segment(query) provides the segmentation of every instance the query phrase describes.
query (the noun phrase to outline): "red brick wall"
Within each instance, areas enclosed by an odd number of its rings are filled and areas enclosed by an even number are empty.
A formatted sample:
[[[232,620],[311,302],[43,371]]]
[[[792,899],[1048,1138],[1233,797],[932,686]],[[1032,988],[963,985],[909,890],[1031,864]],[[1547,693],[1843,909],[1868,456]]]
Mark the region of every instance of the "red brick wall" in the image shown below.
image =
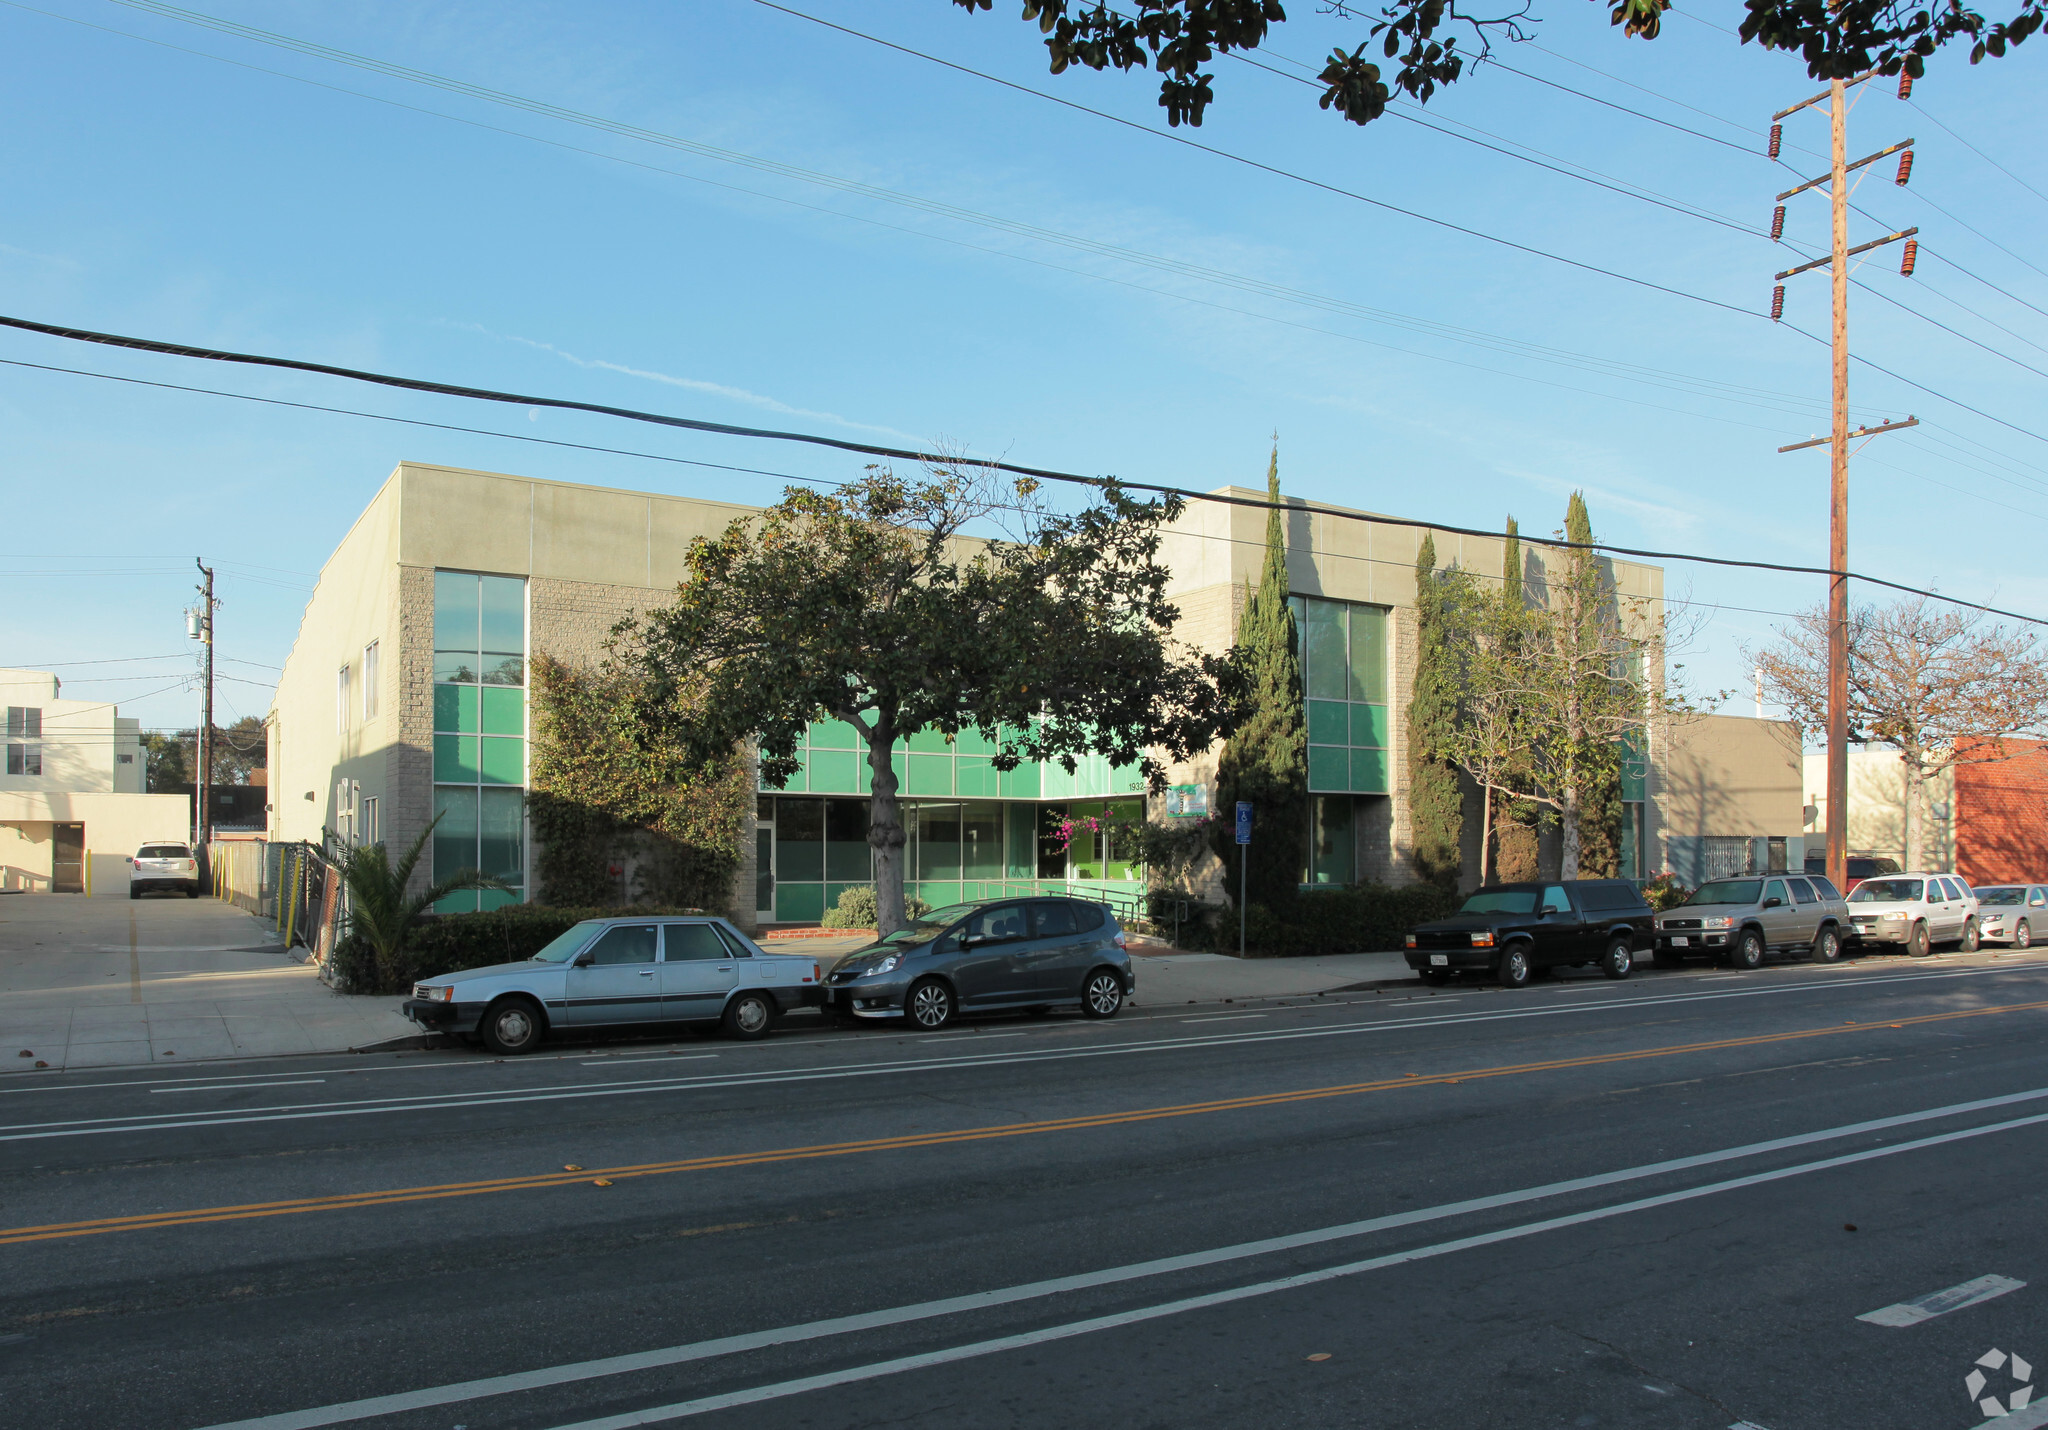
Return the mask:
[[[2048,881],[2048,741],[2011,739],[2004,742],[2008,749],[2020,752],[2013,759],[1981,763],[1959,763],[1954,770],[1954,811],[1958,873],[1973,885]]]

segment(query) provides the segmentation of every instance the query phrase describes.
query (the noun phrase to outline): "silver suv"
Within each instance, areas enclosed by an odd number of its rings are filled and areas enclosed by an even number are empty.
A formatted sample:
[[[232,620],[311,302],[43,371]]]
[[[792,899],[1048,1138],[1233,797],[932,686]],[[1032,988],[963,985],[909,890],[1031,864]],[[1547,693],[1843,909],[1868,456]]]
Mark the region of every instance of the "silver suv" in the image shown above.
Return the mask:
[[[129,898],[138,900],[144,893],[162,890],[180,893],[193,900],[200,896],[198,864],[190,847],[181,843],[152,843],[143,845],[127,862],[130,867]]]
[[[1855,939],[1862,944],[1895,944],[1914,956],[1926,956],[1934,944],[1954,942],[1961,951],[1974,952],[1979,944],[1978,899],[1958,876],[1927,872],[1910,872],[1871,878],[1858,885],[1849,898]]]
[[[1657,915],[1655,961],[1660,966],[1675,966],[1689,956],[1704,954],[1734,968],[1753,969],[1761,966],[1767,953],[1776,949],[1795,954],[1809,951],[1816,963],[1838,960],[1849,930],[1849,908],[1827,877],[1810,874],[1756,875],[1707,881],[1684,904]]]

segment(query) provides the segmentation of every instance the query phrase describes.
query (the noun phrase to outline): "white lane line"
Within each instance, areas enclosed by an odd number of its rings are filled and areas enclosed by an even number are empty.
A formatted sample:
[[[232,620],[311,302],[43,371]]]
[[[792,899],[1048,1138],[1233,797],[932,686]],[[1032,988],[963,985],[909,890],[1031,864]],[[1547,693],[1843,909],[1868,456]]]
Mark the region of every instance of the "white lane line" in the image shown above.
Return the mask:
[[[902,1074],[940,1067],[987,1067],[1165,1051],[1177,1051],[1534,1018],[1796,992],[1793,985],[1722,993],[1633,998],[1626,1001],[1542,1006],[1519,1010],[1398,1019],[1289,1030],[1260,1030],[1161,1038],[1091,1047],[957,1055],[868,1064],[829,1064],[822,1067],[606,1083],[600,1086],[558,1085],[502,1092],[437,1093],[326,1103],[288,1104],[237,1110],[238,1114],[170,1121],[149,1114],[0,1125],[0,1142],[116,1132],[174,1130],[194,1127],[398,1112],[513,1105],[535,1102]],[[1901,975],[1900,982],[1930,975]],[[1931,975],[1934,979],[1978,974]],[[1882,1019],[1872,1018],[1868,1026],[1881,1026]]]
[[[255,1082],[222,1084],[194,1087],[154,1087],[148,1090],[153,1094],[166,1093],[212,1093],[257,1088],[316,1085],[326,1082],[325,1078],[312,1078],[287,1081]]]
[[[2024,1093],[1933,1108],[1425,1208],[1340,1225],[956,1297],[670,1347],[397,1393],[215,1426],[207,1430],[303,1430],[550,1386],[669,1366],[756,1349],[937,1318],[1318,1245],[1712,1165],[2048,1098],[2048,1087]]]
[[[1231,1020],[1253,1018],[1263,1018],[1268,1015],[1261,1013],[1234,1013],[1226,1014],[1196,1015],[1175,1020],[1182,1023]]]
[[[2002,1123],[1961,1130],[1883,1148],[1867,1150],[1495,1230],[1325,1268],[964,1345],[556,1427],[560,1430],[628,1430],[734,1407],[762,1403],[823,1389],[1118,1329],[1127,1326],[1298,1289],[1467,1250],[1494,1245],[1648,1210],[2002,1131],[2048,1123],[2048,1113]]]
[[[2022,1289],[2026,1282],[1994,1274],[1989,1274],[1947,1289],[1927,1294],[1856,1316],[1857,1320],[1879,1326],[1902,1327],[1914,1325]]]
[[[584,1060],[581,1065],[586,1066],[617,1066],[647,1063],[667,1063],[684,1061],[712,1059],[720,1056],[714,1052],[702,1054],[673,1054],[669,1055],[631,1058],[605,1058]]]

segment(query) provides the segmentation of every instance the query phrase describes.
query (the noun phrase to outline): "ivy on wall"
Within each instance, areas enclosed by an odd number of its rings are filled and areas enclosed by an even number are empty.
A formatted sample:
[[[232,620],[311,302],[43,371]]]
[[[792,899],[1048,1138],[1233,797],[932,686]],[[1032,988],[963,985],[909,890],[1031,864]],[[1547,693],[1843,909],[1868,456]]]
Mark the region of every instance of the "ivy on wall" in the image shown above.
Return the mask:
[[[746,763],[737,749],[721,762],[692,763],[677,742],[658,734],[678,723],[645,719],[647,694],[638,679],[610,660],[595,670],[577,670],[547,655],[536,655],[531,665],[532,715],[528,809],[537,846],[535,868],[542,903],[595,907],[627,902],[728,911],[741,861],[744,817],[752,795]]]

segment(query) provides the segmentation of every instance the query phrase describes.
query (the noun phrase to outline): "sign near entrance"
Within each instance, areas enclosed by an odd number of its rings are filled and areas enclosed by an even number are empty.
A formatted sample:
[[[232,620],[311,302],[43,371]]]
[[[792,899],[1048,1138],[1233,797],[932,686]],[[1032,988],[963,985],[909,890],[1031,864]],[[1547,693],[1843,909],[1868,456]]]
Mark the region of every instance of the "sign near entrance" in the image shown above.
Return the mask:
[[[1201,783],[1171,786],[1165,794],[1165,813],[1168,818],[1207,818],[1211,808],[1209,788]]]
[[[1253,806],[1250,802],[1237,802],[1235,809],[1235,842],[1240,845],[1248,845],[1251,841]]]

